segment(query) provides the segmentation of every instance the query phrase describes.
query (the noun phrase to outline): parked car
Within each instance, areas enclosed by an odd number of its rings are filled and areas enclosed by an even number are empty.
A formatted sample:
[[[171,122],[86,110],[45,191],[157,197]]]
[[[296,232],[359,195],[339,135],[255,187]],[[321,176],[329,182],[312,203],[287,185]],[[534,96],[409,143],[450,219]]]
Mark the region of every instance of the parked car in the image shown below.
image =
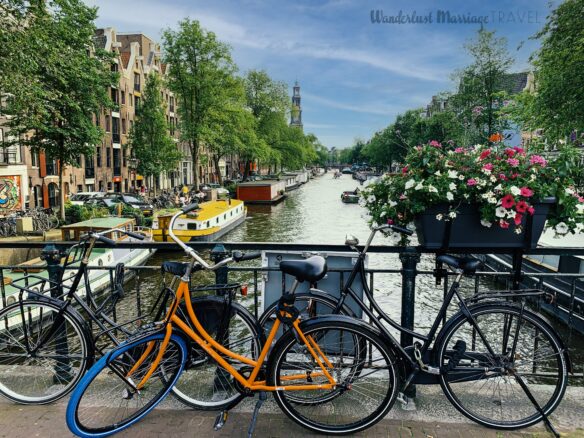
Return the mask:
[[[116,200],[137,209],[141,210],[144,216],[149,216],[153,215],[154,208],[153,205],[148,202],[143,198],[139,195],[131,193],[110,192],[105,194],[105,199],[111,199]]]
[[[229,193],[229,191],[220,185],[216,183],[209,183],[202,186],[201,185],[201,190],[216,189],[217,191],[218,196],[227,196]]]
[[[95,197],[87,200],[84,204],[86,206],[101,208],[107,208],[109,209],[114,206],[120,203],[120,201],[116,199],[111,198],[99,197]]]
[[[353,172],[352,168],[346,167],[342,169],[342,173],[345,174],[352,174]]]
[[[80,192],[73,194],[69,199],[69,201],[74,205],[84,205],[86,201],[90,200],[88,199],[100,198],[104,196],[104,192]]]

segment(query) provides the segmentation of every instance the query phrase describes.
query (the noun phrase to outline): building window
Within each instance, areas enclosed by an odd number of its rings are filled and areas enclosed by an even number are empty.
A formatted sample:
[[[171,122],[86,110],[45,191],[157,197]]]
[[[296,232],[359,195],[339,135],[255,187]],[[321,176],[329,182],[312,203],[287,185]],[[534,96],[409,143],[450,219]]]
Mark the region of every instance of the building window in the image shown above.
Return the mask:
[[[134,100],[134,105],[136,109],[137,112],[139,109],[140,103],[140,99],[139,97],[135,97]]]
[[[97,167],[101,167],[102,165],[102,147],[100,146],[99,145],[96,149],[96,157]]]
[[[95,116],[95,124],[98,128],[100,125],[100,116],[101,115],[97,114]]]
[[[125,105],[126,101],[125,103],[125,95],[126,97],[125,91],[121,91],[121,104],[124,105]]]
[[[138,73],[134,73],[134,90],[140,92],[140,74]]]
[[[106,167],[109,168],[111,167],[111,149],[108,147],[106,147]]]
[[[112,101],[116,107],[117,107],[119,103],[118,94],[118,90],[114,88],[112,88],[111,91],[111,97]]]
[[[120,122],[119,118],[113,117],[112,118],[112,133],[113,143],[120,143],[120,128],[119,126]]]
[[[105,128],[106,132],[110,132],[110,119],[109,115],[106,115],[105,118]]]
[[[34,167],[38,167],[39,165],[39,156],[38,152],[31,151],[31,166]]]
[[[54,208],[58,206],[59,204],[58,188],[56,183],[49,183],[48,188],[48,196],[49,206],[50,208]]]
[[[174,112],[174,97],[171,96],[170,98],[170,102],[169,107],[170,112]]]
[[[126,118],[122,118],[122,134],[127,134]]]

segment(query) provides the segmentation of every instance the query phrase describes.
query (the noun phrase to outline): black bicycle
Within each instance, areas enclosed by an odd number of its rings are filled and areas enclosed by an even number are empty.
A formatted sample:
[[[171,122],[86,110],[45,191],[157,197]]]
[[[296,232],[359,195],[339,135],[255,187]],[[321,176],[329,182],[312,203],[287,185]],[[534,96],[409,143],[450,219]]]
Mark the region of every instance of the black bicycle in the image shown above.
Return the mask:
[[[324,291],[312,288],[306,293],[297,293],[295,305],[303,319],[325,314],[341,314],[355,316],[348,304],[349,297],[379,330],[399,361],[403,378],[399,400],[408,403],[404,394],[413,384],[440,384],[448,400],[463,414],[474,421],[488,427],[511,430],[527,427],[543,420],[548,428],[557,435],[548,417],[557,408],[566,390],[568,373],[571,369],[567,350],[557,332],[545,318],[526,307],[526,299],[552,299],[543,290],[522,290],[482,292],[465,299],[459,292],[460,281],[464,275],[472,276],[480,266],[480,262],[474,259],[440,255],[436,260],[454,269],[456,276],[430,329],[427,334],[418,333],[401,326],[384,312],[376,301],[366,281],[365,257],[376,232],[391,229],[409,235],[412,231],[393,225],[384,225],[374,229],[362,250],[356,238],[347,239],[346,244],[358,253],[357,261],[338,299]],[[277,316],[277,302],[266,308],[259,323],[268,330]],[[390,332],[387,326],[412,336],[416,341],[410,346],[403,347]],[[351,288],[357,277],[361,277],[366,302]],[[446,312],[455,296],[460,310],[450,318],[446,318]]]

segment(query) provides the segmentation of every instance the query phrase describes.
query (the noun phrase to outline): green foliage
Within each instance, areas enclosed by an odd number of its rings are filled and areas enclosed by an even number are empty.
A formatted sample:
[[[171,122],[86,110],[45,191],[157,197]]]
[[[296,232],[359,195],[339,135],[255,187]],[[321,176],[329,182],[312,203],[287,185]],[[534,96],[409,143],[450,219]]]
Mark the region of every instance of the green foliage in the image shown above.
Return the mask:
[[[173,139],[169,134],[166,116],[166,108],[161,96],[161,80],[157,74],[152,73],[148,76],[140,107],[137,111],[136,121],[130,132],[130,138],[129,145],[132,149],[132,154],[139,159],[137,172],[147,177],[156,176],[162,172],[175,170],[182,156]]]
[[[573,131],[580,132],[584,131],[584,77],[583,73],[584,59],[584,27],[581,20],[584,15],[584,0],[565,0],[549,16],[543,28],[535,37],[541,41],[541,47],[533,56],[533,64],[536,69],[535,78],[536,93],[525,93],[520,96],[511,112],[511,116],[527,130],[542,129],[546,139],[553,144],[568,137]]]
[[[69,224],[75,223],[95,218],[106,217],[110,215],[108,209],[96,207],[81,205],[77,205],[67,202],[65,205],[65,215],[66,223]]]
[[[444,213],[437,215],[436,220],[452,220],[456,218],[457,208],[463,204],[472,204],[479,208],[483,226],[509,228],[521,235],[525,216],[534,214],[538,200],[553,196],[558,201],[548,217],[547,224],[561,234],[580,232],[584,229],[584,199],[577,194],[573,177],[574,154],[567,149],[548,161],[544,157],[533,152],[527,153],[521,148],[506,148],[500,142],[491,147],[455,148],[433,141],[428,144],[412,149],[405,158],[405,166],[399,174],[385,177],[378,182],[369,186],[363,193],[363,203],[368,209],[374,223],[390,222],[406,225],[413,221],[416,215],[426,211],[429,207],[442,204],[446,205]]]
[[[119,203],[121,204],[114,205],[109,208],[109,213],[115,216],[130,217],[135,219],[137,226],[145,226],[145,218],[143,214],[140,209],[137,209],[123,203]]]
[[[265,70],[249,70],[245,77],[245,92],[247,104],[254,116],[259,119],[271,113],[276,113],[285,114],[290,107],[290,102],[286,84],[282,82],[278,82],[271,79]]]
[[[1,84],[3,92],[9,93],[6,113],[12,116],[8,122],[17,142],[36,151],[44,150],[48,159],[57,159],[60,164],[59,168],[62,217],[64,213],[64,194],[62,176],[63,168],[68,165],[76,166],[80,155],[91,155],[102,137],[102,130],[92,122],[92,116],[111,104],[108,93],[108,87],[116,82],[116,75],[110,71],[111,54],[96,49],[89,53],[92,47],[95,30],[96,8],[88,7],[80,0],[40,0],[27,3],[12,1],[7,5],[17,6],[17,18],[14,25],[19,29],[10,36],[3,29],[0,39],[7,44],[2,50],[1,76],[5,76]]]
[[[187,19],[180,22],[177,30],[167,29],[163,32],[163,41],[165,62],[169,64],[169,86],[178,98],[178,108],[181,137],[189,146],[192,158],[195,187],[199,185],[199,156],[201,145],[207,133],[215,126],[218,116],[223,110],[223,105],[225,101],[223,90],[231,84],[236,67],[231,57],[230,48],[225,44],[218,40],[215,34],[202,28],[199,21]]]

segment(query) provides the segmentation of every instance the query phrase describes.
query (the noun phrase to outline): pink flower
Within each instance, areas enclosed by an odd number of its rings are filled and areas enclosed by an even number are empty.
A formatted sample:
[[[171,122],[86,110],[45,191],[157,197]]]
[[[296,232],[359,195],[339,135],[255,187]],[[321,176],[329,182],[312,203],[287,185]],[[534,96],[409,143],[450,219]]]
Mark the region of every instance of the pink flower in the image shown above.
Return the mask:
[[[523,155],[525,152],[526,151],[522,148],[517,146],[517,147],[512,148],[517,152],[517,153]]]
[[[511,175],[511,179],[515,179],[520,175],[517,173],[512,173]]]
[[[519,160],[514,158],[509,158],[508,157],[507,162],[511,167],[517,167],[519,164]]]
[[[504,229],[508,229],[510,224],[507,222],[501,219],[499,222],[500,227]]]
[[[402,174],[406,174],[408,171],[408,166],[406,166],[402,168]]]
[[[520,213],[524,213],[526,212],[528,208],[528,204],[524,201],[519,201],[516,205],[516,211]]]
[[[408,197],[404,194],[401,194],[399,198],[401,200],[403,200],[407,198]]]
[[[392,219],[388,219],[387,222],[388,225],[390,225],[394,224],[394,220]]]
[[[493,165],[492,163],[488,163],[486,164],[481,168],[484,170],[492,171],[493,169]]]
[[[499,177],[501,180],[507,180],[507,176],[506,178],[505,174],[501,173],[500,172]]]
[[[491,154],[491,150],[489,148],[481,153],[479,158],[480,160],[484,160],[486,158]]]
[[[531,197],[534,193],[532,190],[527,187],[522,187],[520,190],[520,195],[527,198]]]
[[[578,199],[579,202],[584,203],[584,197],[579,196]]]
[[[523,217],[524,216],[520,213],[516,213],[516,214],[514,218],[514,222],[516,226],[520,225],[522,221]]]
[[[457,147],[454,151],[456,153],[464,153],[465,151],[465,149],[461,147]]]
[[[474,178],[470,178],[469,180],[468,178],[467,185],[470,186],[474,186],[478,183],[477,182]]]
[[[429,142],[429,145],[436,148],[440,148],[442,147],[441,143],[435,140],[433,140]]]
[[[527,212],[532,216],[533,216],[535,211],[534,207],[530,206],[529,208],[528,206]]]
[[[515,203],[514,197],[510,194],[508,194],[501,199],[501,205],[505,208],[507,209],[512,208]]]
[[[504,151],[507,156],[510,157],[510,158],[515,156],[516,152],[514,149],[512,149],[508,148]]]
[[[544,167],[547,165],[547,162],[544,157],[538,155],[534,155],[530,157],[530,163],[533,165],[538,164]]]

